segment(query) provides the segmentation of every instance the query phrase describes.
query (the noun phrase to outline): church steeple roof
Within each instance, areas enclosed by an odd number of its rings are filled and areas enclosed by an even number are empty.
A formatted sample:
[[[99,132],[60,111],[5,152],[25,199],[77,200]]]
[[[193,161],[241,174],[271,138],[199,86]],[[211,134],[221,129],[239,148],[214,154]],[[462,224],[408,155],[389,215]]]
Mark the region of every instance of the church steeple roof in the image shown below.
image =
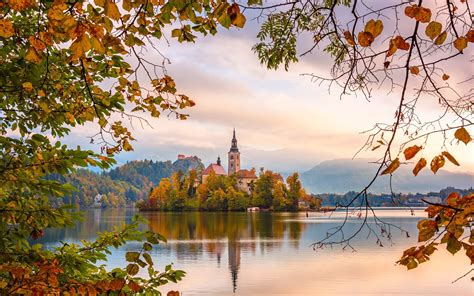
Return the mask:
[[[235,127],[233,130],[233,136],[231,144],[230,152],[239,152],[237,144],[237,141],[235,131]]]

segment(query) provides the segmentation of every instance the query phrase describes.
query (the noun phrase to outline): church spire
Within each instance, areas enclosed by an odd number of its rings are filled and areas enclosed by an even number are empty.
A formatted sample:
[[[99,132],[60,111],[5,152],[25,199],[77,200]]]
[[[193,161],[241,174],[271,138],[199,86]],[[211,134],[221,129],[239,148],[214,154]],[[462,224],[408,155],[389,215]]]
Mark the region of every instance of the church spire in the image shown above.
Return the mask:
[[[233,152],[239,152],[237,144],[237,141],[235,131],[235,127],[233,130],[233,137],[232,139],[230,151]]]
[[[233,136],[230,149],[228,153],[228,174],[230,175],[240,171],[240,153],[237,145],[237,141],[235,131],[235,127],[233,131]]]

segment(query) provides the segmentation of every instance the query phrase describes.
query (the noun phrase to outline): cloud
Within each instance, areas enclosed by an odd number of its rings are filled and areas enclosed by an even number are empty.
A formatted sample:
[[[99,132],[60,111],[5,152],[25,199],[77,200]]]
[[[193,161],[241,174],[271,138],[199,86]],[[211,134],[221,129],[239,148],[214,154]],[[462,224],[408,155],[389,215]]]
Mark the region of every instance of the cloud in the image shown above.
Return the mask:
[[[326,54],[312,54],[304,57],[287,72],[283,70],[269,71],[260,64],[251,49],[258,24],[250,22],[247,28],[237,31],[223,31],[216,35],[198,38],[195,44],[180,44],[170,39],[170,47],[159,48],[171,62],[166,71],[175,79],[180,93],[185,93],[195,100],[197,105],[189,110],[190,120],[180,121],[165,116],[159,119],[145,117],[154,128],[141,128],[135,123],[134,135],[137,140],[134,152],[121,154],[118,161],[149,158],[161,160],[174,159],[178,153],[197,155],[207,163],[215,160],[218,155],[225,158],[229,148],[232,128],[236,127],[244,167],[262,167],[284,171],[308,169],[323,160],[352,157],[365,141],[366,137],[359,132],[369,129],[377,122],[390,122],[393,118],[399,97],[385,89],[374,90],[370,103],[362,97],[344,96],[341,100],[337,91],[329,89],[327,84],[317,85],[300,73],[328,73],[331,62]],[[474,169],[474,157],[472,148],[455,145],[451,148],[459,157],[465,171]],[[66,140],[76,144],[84,143],[84,138],[96,132],[92,125],[74,129],[73,136]],[[440,108],[436,101],[426,97],[420,106],[427,119],[436,118]],[[162,57],[150,49],[146,56],[159,61]],[[440,152],[440,145],[435,145],[425,154],[432,155]],[[362,153],[362,157],[378,157],[377,152]],[[453,77],[459,74],[452,72]]]

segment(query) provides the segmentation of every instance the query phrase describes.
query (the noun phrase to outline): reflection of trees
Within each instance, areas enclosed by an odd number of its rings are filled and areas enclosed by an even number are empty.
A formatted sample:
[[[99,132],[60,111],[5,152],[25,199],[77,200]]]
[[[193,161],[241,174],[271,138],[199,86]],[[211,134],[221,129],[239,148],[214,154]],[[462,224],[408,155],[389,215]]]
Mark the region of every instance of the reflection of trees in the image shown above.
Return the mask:
[[[83,216],[82,221],[78,222],[74,226],[65,228],[48,228],[44,236],[37,241],[39,243],[53,245],[61,241],[72,242],[78,242],[82,240],[91,240],[97,237],[98,232],[108,231],[112,230],[114,225],[119,225],[124,222],[130,222],[132,215],[127,213],[126,208],[111,208],[109,209],[90,209],[82,212]]]
[[[170,240],[178,242],[170,246],[176,253],[178,258],[185,255],[187,259],[196,259],[201,256],[203,250],[208,254],[215,256],[219,266],[226,243],[227,249],[228,261],[234,292],[237,287],[237,280],[241,262],[241,251],[250,251],[254,253],[258,247],[262,254],[281,247],[285,238],[290,240],[293,247],[297,248],[301,234],[306,224],[291,220],[298,218],[298,214],[249,213],[227,213],[217,212],[209,213],[203,212],[181,213],[150,212],[146,213],[150,229],[163,235]],[[178,243],[189,241],[185,243]]]
[[[169,212],[143,212],[144,217],[149,221],[148,228],[165,236],[170,242],[162,247],[160,251],[163,255],[169,252],[176,254],[177,259],[198,260],[208,254],[215,259],[219,265],[227,250],[228,266],[235,292],[237,285],[238,273],[241,266],[241,252],[249,252],[254,253],[258,251],[263,254],[282,247],[284,242],[290,239],[290,246],[297,248],[302,233],[307,224],[296,221],[299,217],[297,213],[276,213],[196,212],[173,213]],[[48,229],[44,237],[37,242],[52,245],[60,241],[77,242],[83,239],[93,240],[100,231],[112,230],[113,226],[130,220],[133,215],[129,210],[117,208],[118,209],[95,209],[84,212],[84,220],[73,227],[62,229]]]

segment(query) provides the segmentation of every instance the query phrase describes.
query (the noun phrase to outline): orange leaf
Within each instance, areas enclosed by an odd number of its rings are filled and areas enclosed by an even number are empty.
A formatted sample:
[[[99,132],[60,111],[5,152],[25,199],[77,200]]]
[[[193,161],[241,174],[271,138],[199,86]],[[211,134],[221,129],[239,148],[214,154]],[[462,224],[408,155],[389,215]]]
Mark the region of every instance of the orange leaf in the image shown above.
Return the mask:
[[[422,148],[423,147],[415,145],[410,147],[409,147],[404,150],[405,159],[408,160],[412,159]]]
[[[128,286],[131,290],[135,292],[139,292],[141,287],[140,286],[140,285],[135,282],[131,280],[130,280],[128,284]]]
[[[390,174],[394,172],[400,165],[399,158],[396,158],[396,159],[392,161],[384,171],[382,171],[381,175]]]
[[[454,191],[455,192],[450,193],[446,199],[446,203],[449,205],[454,206],[456,206],[458,202],[461,198],[460,194],[458,192]]]
[[[457,166],[461,166],[460,165],[456,159],[448,152],[443,150],[442,155],[446,157],[449,161]]]
[[[454,47],[460,51],[461,53],[467,46],[467,42],[468,42],[466,37],[458,37],[453,43]]]
[[[469,42],[473,43],[474,41],[474,30],[470,30],[466,35],[466,39],[467,38]]]
[[[355,46],[356,44],[352,35],[349,31],[345,31],[344,34],[344,36],[348,44],[352,46]]]
[[[106,0],[105,6],[105,10],[104,11],[106,16],[107,16],[114,20],[118,21],[120,18],[120,13],[117,6],[113,0]]]
[[[36,51],[41,52],[45,50],[46,46],[44,42],[34,36],[30,36],[28,39],[31,45]]]
[[[438,155],[433,158],[430,165],[431,166],[431,170],[436,174],[437,171],[444,166],[445,162],[443,155]]]
[[[427,8],[421,7],[419,7],[419,9],[416,15],[415,14],[415,19],[420,22],[422,23],[426,23],[430,21],[431,17],[431,10]]]
[[[410,70],[411,74],[418,75],[419,73],[419,68],[417,66],[414,66],[410,67]]]
[[[14,33],[14,30],[12,22],[10,20],[2,18],[1,20],[0,18],[0,37],[7,38],[11,37]]]
[[[460,140],[461,141],[467,145],[472,139],[470,135],[464,127],[462,127],[457,130],[456,131],[454,135],[456,139]]]
[[[405,15],[406,15],[411,18],[414,18],[418,12],[419,8],[420,7],[416,6],[412,5],[413,6],[407,6],[405,9]]]
[[[414,169],[413,168],[413,173],[416,177],[418,174],[421,170],[422,169],[427,165],[427,161],[423,158],[421,158],[417,163]]]
[[[396,37],[391,39],[390,42],[389,49],[386,56],[388,57],[394,54],[397,50],[398,49],[404,50],[408,50],[410,47],[409,43],[408,43],[400,36],[396,36]]]
[[[22,83],[22,86],[26,91],[31,92],[33,89],[32,83],[30,82],[26,82]]]
[[[373,35],[369,32],[368,32],[363,31],[358,34],[358,38],[359,44],[363,47],[367,47],[371,45],[374,40],[374,39]]]
[[[404,50],[408,50],[410,47],[409,43],[408,43],[400,36],[396,36],[394,39],[395,45],[396,45],[398,49]]]

